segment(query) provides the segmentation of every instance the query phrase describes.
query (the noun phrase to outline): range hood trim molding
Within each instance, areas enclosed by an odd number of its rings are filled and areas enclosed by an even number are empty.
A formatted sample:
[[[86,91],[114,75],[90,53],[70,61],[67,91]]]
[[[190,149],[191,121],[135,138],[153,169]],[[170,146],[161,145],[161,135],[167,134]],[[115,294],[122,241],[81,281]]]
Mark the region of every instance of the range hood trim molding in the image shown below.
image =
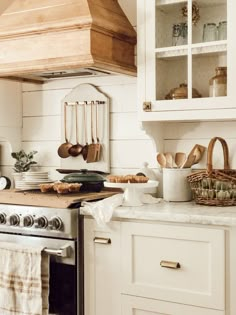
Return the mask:
[[[73,18],[65,20],[51,21],[43,23],[37,22],[33,25],[29,23],[24,26],[16,25],[9,27],[8,32],[3,30],[4,26],[0,32],[0,76],[14,78],[15,76],[29,79],[29,76],[32,72],[32,79],[37,81],[37,73],[46,72],[51,72],[85,68],[92,68],[107,72],[125,74],[135,76],[137,72],[134,59],[135,55],[136,33],[124,13],[121,20],[121,25],[113,25],[110,19],[103,24],[108,27],[101,26],[101,17],[96,16],[83,16],[83,20],[78,22],[78,18]],[[116,0],[111,2],[107,1],[106,5],[118,5],[114,16],[116,21],[120,19],[120,11],[123,13]],[[88,7],[95,0],[77,0],[88,3]],[[124,20],[127,25],[127,31],[121,32],[124,28]],[[32,4],[34,0],[29,0],[24,3]],[[20,0],[13,1],[18,3],[18,8]],[[69,0],[65,0],[66,3],[70,4]],[[93,6],[91,11],[96,11]],[[43,78],[38,78],[41,83]],[[54,48],[52,42],[56,43]],[[1,15],[0,17],[0,27],[1,25]],[[19,18],[20,14],[16,14]],[[60,45],[63,41],[64,45]]]

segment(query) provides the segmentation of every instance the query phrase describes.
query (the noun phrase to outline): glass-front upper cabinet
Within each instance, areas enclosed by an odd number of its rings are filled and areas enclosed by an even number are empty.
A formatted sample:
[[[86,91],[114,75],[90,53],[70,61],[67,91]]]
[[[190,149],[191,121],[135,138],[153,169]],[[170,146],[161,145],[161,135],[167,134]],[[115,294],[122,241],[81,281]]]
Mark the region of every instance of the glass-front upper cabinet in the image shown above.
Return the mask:
[[[236,5],[234,0],[198,0],[194,1],[170,0],[138,0],[138,53],[139,111],[139,120],[193,120],[226,119],[236,118],[236,81],[234,77],[236,70],[236,46],[233,33],[236,28]]]

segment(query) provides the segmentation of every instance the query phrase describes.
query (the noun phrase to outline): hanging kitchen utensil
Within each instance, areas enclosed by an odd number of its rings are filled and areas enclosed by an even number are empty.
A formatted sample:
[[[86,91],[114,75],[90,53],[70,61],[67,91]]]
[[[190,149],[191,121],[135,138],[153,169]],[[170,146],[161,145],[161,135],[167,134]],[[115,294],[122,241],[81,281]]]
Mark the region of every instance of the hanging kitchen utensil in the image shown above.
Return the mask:
[[[82,153],[81,151],[84,160],[86,161],[88,153],[88,148],[89,144],[88,146],[87,130],[87,105],[88,107],[86,100],[84,103],[84,135],[86,144],[83,146]]]
[[[61,144],[58,149],[58,155],[62,158],[68,158],[70,155],[68,151],[72,146],[72,144],[68,141],[67,134],[67,121],[66,117],[67,107],[67,102],[65,102],[64,105],[64,125],[65,139],[65,143]]]
[[[83,147],[79,142],[79,138],[78,133],[79,133],[78,126],[78,107],[79,105],[77,101],[75,104],[75,123],[76,139],[76,144],[71,146],[68,151],[71,156],[76,157],[81,154]]]
[[[99,128],[98,123],[98,107],[99,103],[100,102],[96,101],[96,124],[95,129],[96,135],[95,135],[97,143],[96,144],[96,161],[99,161],[100,160],[101,148],[100,140],[98,136],[98,128],[99,130],[98,126]]]
[[[97,153],[96,148],[96,146],[93,134],[94,130],[93,129],[93,113],[94,101],[91,101],[91,111],[90,109],[91,117],[90,121],[91,125],[91,139],[92,143],[88,145],[87,163],[89,163],[96,162]]]

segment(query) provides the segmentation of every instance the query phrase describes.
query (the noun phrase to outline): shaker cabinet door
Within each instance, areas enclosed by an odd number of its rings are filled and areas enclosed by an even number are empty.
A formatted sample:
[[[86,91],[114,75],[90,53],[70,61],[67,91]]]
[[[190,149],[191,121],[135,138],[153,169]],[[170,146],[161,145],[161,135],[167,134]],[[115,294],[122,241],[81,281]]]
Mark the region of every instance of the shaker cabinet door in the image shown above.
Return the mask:
[[[138,30],[139,42],[138,46],[139,90],[139,116],[140,120],[195,120],[231,119],[236,117],[236,107],[235,103],[236,93],[234,85],[234,74],[236,67],[236,44],[234,38],[234,31],[236,27],[236,9],[234,0],[220,0],[214,1],[208,0],[183,2],[182,0],[137,0],[138,16]]]
[[[122,295],[122,315],[180,315],[225,315],[224,311],[215,310],[204,308],[195,307],[186,305],[167,302],[163,301],[140,298],[126,295]]]
[[[225,310],[225,251],[224,240],[225,238],[223,230],[181,226],[166,225],[143,223],[130,223],[122,223],[121,235],[122,235],[121,245],[122,273],[122,293],[143,297],[184,304],[221,310]]]
[[[120,222],[110,222],[109,227],[103,228],[97,227],[96,222],[92,219],[85,219],[84,224],[84,268],[85,272],[84,276],[85,294],[84,292],[85,300],[85,315],[121,315],[120,274]]]

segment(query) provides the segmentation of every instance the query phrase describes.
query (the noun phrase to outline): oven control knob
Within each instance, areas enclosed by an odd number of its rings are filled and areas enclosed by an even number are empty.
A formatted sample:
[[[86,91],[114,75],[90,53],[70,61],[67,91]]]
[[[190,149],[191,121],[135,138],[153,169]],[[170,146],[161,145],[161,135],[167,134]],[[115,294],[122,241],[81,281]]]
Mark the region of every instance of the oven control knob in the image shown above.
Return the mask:
[[[0,213],[0,224],[6,224],[6,214],[4,213]]]
[[[35,228],[46,228],[48,225],[48,221],[46,217],[45,216],[41,216],[43,217],[36,218],[34,222],[35,222]]]
[[[62,230],[63,224],[63,223],[60,217],[54,217],[50,219],[49,222],[49,228],[53,230]]]
[[[20,219],[19,215],[15,214],[14,214],[9,217],[9,221],[11,226],[18,226],[20,223]]]
[[[24,227],[30,227],[34,224],[34,220],[32,216],[30,215],[28,215],[23,218],[23,223]]]

